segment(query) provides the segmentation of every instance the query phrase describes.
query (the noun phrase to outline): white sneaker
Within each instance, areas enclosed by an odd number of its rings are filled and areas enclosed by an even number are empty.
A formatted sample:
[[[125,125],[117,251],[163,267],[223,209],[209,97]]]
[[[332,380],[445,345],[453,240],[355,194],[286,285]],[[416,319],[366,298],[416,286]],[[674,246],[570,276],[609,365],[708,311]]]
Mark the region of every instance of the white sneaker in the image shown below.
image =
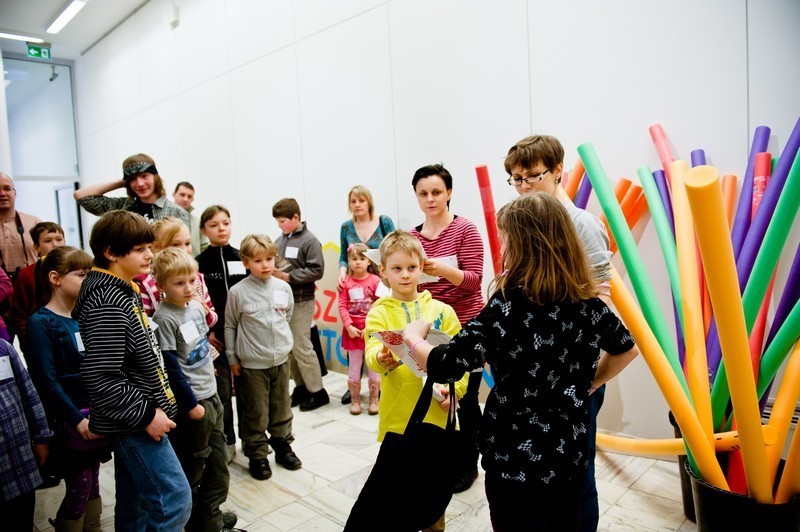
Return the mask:
[[[226,461],[229,465],[233,460],[234,456],[236,455],[236,451],[235,444],[231,444],[226,446]]]

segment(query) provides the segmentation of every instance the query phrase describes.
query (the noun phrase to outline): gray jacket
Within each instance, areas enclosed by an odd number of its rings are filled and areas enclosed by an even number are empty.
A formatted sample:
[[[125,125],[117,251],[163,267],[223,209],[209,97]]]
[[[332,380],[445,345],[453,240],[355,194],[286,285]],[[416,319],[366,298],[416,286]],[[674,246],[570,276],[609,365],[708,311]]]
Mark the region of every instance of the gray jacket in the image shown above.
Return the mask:
[[[289,263],[290,267],[287,271],[289,275],[289,281],[296,302],[313,301],[315,297],[315,282],[323,277],[324,271],[324,262],[321,243],[306,227],[306,222],[302,222],[301,228],[288,235],[281,235],[275,242],[278,248],[278,255],[283,258]]]

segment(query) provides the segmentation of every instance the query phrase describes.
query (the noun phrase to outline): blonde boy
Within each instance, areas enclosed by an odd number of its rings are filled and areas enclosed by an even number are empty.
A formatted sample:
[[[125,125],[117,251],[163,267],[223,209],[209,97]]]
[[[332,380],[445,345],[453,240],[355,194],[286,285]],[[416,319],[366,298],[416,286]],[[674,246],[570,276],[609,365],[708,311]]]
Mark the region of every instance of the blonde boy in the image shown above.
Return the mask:
[[[170,383],[178,403],[177,427],[171,440],[192,491],[192,512],[185,531],[206,530],[209,526],[215,530],[223,528],[221,506],[226,501],[229,485],[229,477],[226,458],[226,443],[223,431],[223,407],[218,395],[206,321],[204,305],[195,300],[198,264],[184,249],[167,248],[155,255],[152,264],[152,272],[159,290],[165,297],[154,313],[153,320],[158,326],[156,332],[164,359]]]
[[[275,450],[275,462],[290,470],[297,470],[303,465],[289,445],[293,440],[288,358],[293,345],[292,333],[289,325],[294,307],[292,290],[288,283],[273,277],[277,247],[267,235],[248,235],[241,243],[239,254],[246,269],[250,270],[250,275],[233,287],[229,292],[225,314],[225,349],[232,374],[241,378],[236,392],[247,406],[239,423],[239,432],[243,442],[244,454],[248,457],[251,476],[259,480],[269,479],[272,474],[267,458],[269,445]],[[268,440],[265,430],[271,435]]]

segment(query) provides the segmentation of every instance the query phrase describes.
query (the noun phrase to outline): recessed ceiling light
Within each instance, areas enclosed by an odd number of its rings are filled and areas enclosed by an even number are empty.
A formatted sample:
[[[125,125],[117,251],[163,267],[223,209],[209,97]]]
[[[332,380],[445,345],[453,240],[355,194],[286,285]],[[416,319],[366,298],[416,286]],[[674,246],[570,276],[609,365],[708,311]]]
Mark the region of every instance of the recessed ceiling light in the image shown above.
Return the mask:
[[[72,0],[57,16],[45,31],[50,34],[55,34],[59,33],[86,4],[88,2],[84,0]]]
[[[17,34],[16,33],[0,32],[0,38],[5,39],[24,41],[35,43],[43,43],[44,39],[27,35]]]

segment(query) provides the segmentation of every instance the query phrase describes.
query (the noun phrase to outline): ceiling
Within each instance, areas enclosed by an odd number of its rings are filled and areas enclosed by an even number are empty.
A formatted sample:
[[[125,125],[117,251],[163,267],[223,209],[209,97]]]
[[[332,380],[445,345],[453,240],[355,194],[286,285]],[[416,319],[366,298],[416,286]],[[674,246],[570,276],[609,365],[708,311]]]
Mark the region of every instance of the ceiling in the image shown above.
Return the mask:
[[[13,33],[17,32],[41,38],[51,43],[51,58],[56,59],[76,59],[103,36],[149,0],[90,0],[87,4],[59,34],[49,35],[44,30],[70,0],[0,0],[0,31]],[[28,50],[24,42],[4,39],[0,39],[0,47],[3,51],[26,55]]]

